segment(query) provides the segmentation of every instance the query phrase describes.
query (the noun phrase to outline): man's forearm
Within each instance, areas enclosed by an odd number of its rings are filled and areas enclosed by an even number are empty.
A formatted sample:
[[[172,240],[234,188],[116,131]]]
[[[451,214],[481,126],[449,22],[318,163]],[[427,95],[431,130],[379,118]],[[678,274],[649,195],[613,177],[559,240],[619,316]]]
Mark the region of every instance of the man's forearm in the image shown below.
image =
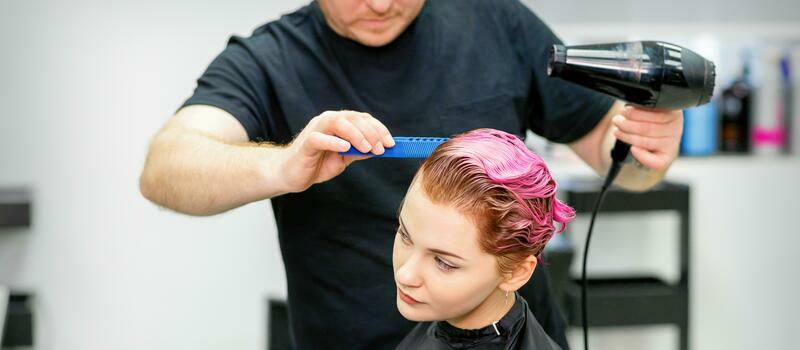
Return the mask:
[[[647,168],[638,166],[634,164],[625,164],[623,167],[614,183],[623,188],[633,191],[646,191],[648,190],[657,184],[664,178],[666,171],[657,171]]]
[[[285,193],[276,168],[280,163],[280,147],[272,145],[240,144],[228,144],[199,133],[193,133],[165,130],[154,137],[140,181],[141,190],[145,197],[162,206],[183,213],[193,215],[210,215],[226,211],[254,201],[270,198]]]

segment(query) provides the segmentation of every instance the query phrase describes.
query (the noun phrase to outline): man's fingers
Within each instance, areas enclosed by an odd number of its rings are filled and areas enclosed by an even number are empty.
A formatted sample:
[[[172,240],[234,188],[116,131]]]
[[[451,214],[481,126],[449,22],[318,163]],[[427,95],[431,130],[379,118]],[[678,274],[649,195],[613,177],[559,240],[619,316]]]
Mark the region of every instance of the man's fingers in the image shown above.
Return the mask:
[[[336,112],[326,112],[321,115],[321,119],[316,129],[327,134],[335,135],[349,142],[358,150],[363,153],[368,153],[371,151],[377,154],[383,153],[383,146],[381,140],[381,134],[377,127],[370,122],[368,114],[351,111],[340,111]]]
[[[378,131],[381,137],[382,143],[383,141],[383,146],[392,148],[395,144],[392,136],[387,127],[376,118],[368,114],[368,119],[375,127]]]
[[[669,138],[660,138],[648,137],[635,134],[631,134],[620,130],[616,130],[614,134],[618,139],[633,146],[637,146],[637,147],[652,151],[658,151],[666,148]]]
[[[670,127],[664,124],[658,123],[636,121],[636,120],[629,119],[621,115],[617,115],[612,120],[615,126],[620,130],[626,133],[658,138],[663,137],[673,136],[676,128]]]
[[[371,151],[373,146],[360,129],[348,119],[343,117],[335,117],[332,121],[331,130],[331,134],[339,137],[347,141],[362,153],[367,153]]]
[[[351,145],[346,141],[336,136],[328,135],[318,131],[311,131],[305,141],[307,143],[301,148],[304,155],[312,156],[322,151],[340,152],[344,152],[348,151]]]
[[[395,143],[387,128],[379,121],[367,113],[351,111],[329,111],[322,114],[310,123],[316,131],[336,136],[347,141],[362,153],[367,153],[371,152],[378,155],[383,154],[386,147],[393,147]]]
[[[352,112],[347,117],[348,120],[359,129],[372,147],[372,152],[376,154],[382,154],[384,150],[382,140],[382,136],[380,131],[370,120],[372,117],[368,114],[364,113]]]
[[[635,121],[663,124],[674,122],[682,117],[682,111],[678,110],[665,113],[664,111],[652,111],[628,106],[624,108],[621,114],[628,119]]]
[[[663,156],[653,152],[634,146],[632,146],[630,150],[635,159],[639,161],[643,165],[648,168],[658,171],[662,171],[666,169],[668,165],[667,160]]]

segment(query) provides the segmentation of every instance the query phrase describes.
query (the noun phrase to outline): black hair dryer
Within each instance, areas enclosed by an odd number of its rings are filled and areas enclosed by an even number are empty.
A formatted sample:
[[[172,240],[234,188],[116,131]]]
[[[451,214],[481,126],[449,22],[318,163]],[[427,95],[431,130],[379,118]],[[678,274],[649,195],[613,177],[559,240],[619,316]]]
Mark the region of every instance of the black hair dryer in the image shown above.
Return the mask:
[[[688,49],[672,44],[655,41],[633,42],[575,46],[554,45],[551,50],[548,65],[548,75],[566,80],[625,101],[630,104],[646,109],[669,110],[680,109],[702,105],[710,101],[715,83],[715,69],[714,64]],[[606,191],[618,174],[629,155],[630,145],[618,140],[611,152],[612,163],[598,197],[590,222],[585,244],[582,267],[581,302],[584,348],[588,350],[588,333],[587,286],[586,271],[590,239],[595,220]]]
[[[656,41],[637,41],[631,42],[573,46],[554,45],[551,49],[548,64],[548,75],[566,80],[625,101],[630,104],[647,109],[674,110],[703,105],[710,101],[715,85],[715,65],[691,50],[672,44]],[[623,163],[628,156],[630,146],[618,140],[612,152],[614,162]]]

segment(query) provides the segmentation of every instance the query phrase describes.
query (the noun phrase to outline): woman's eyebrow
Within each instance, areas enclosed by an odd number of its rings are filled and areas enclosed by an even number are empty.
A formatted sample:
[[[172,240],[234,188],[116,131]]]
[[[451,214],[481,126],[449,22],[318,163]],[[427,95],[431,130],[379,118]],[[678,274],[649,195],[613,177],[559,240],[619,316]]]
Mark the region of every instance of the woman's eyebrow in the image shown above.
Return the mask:
[[[430,251],[441,255],[445,255],[453,257],[466,261],[467,260],[463,258],[453,253],[452,253],[438,249],[430,248],[427,249]]]
[[[428,248],[428,250],[432,252],[437,254],[450,256],[456,258],[466,261],[467,260],[463,258],[458,255],[440,249],[432,248]],[[408,234],[407,235],[407,236],[409,240],[413,242],[410,235],[409,231],[408,231],[403,223],[402,219],[400,215],[398,215],[398,219],[400,223],[400,229]]]

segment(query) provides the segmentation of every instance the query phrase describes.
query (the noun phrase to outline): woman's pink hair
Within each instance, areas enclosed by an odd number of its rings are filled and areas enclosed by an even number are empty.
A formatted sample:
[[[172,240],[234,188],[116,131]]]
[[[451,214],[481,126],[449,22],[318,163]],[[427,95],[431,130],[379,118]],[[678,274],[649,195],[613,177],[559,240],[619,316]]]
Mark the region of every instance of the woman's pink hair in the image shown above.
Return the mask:
[[[433,203],[452,205],[474,221],[481,233],[480,244],[483,250],[498,257],[500,271],[507,272],[530,255],[538,256],[555,231],[555,222],[560,223],[560,233],[575,216],[574,210],[556,198],[557,185],[544,161],[526,147],[523,141],[514,135],[494,129],[478,129],[456,136],[439,146],[422,165],[414,181],[421,180],[422,190]]]

